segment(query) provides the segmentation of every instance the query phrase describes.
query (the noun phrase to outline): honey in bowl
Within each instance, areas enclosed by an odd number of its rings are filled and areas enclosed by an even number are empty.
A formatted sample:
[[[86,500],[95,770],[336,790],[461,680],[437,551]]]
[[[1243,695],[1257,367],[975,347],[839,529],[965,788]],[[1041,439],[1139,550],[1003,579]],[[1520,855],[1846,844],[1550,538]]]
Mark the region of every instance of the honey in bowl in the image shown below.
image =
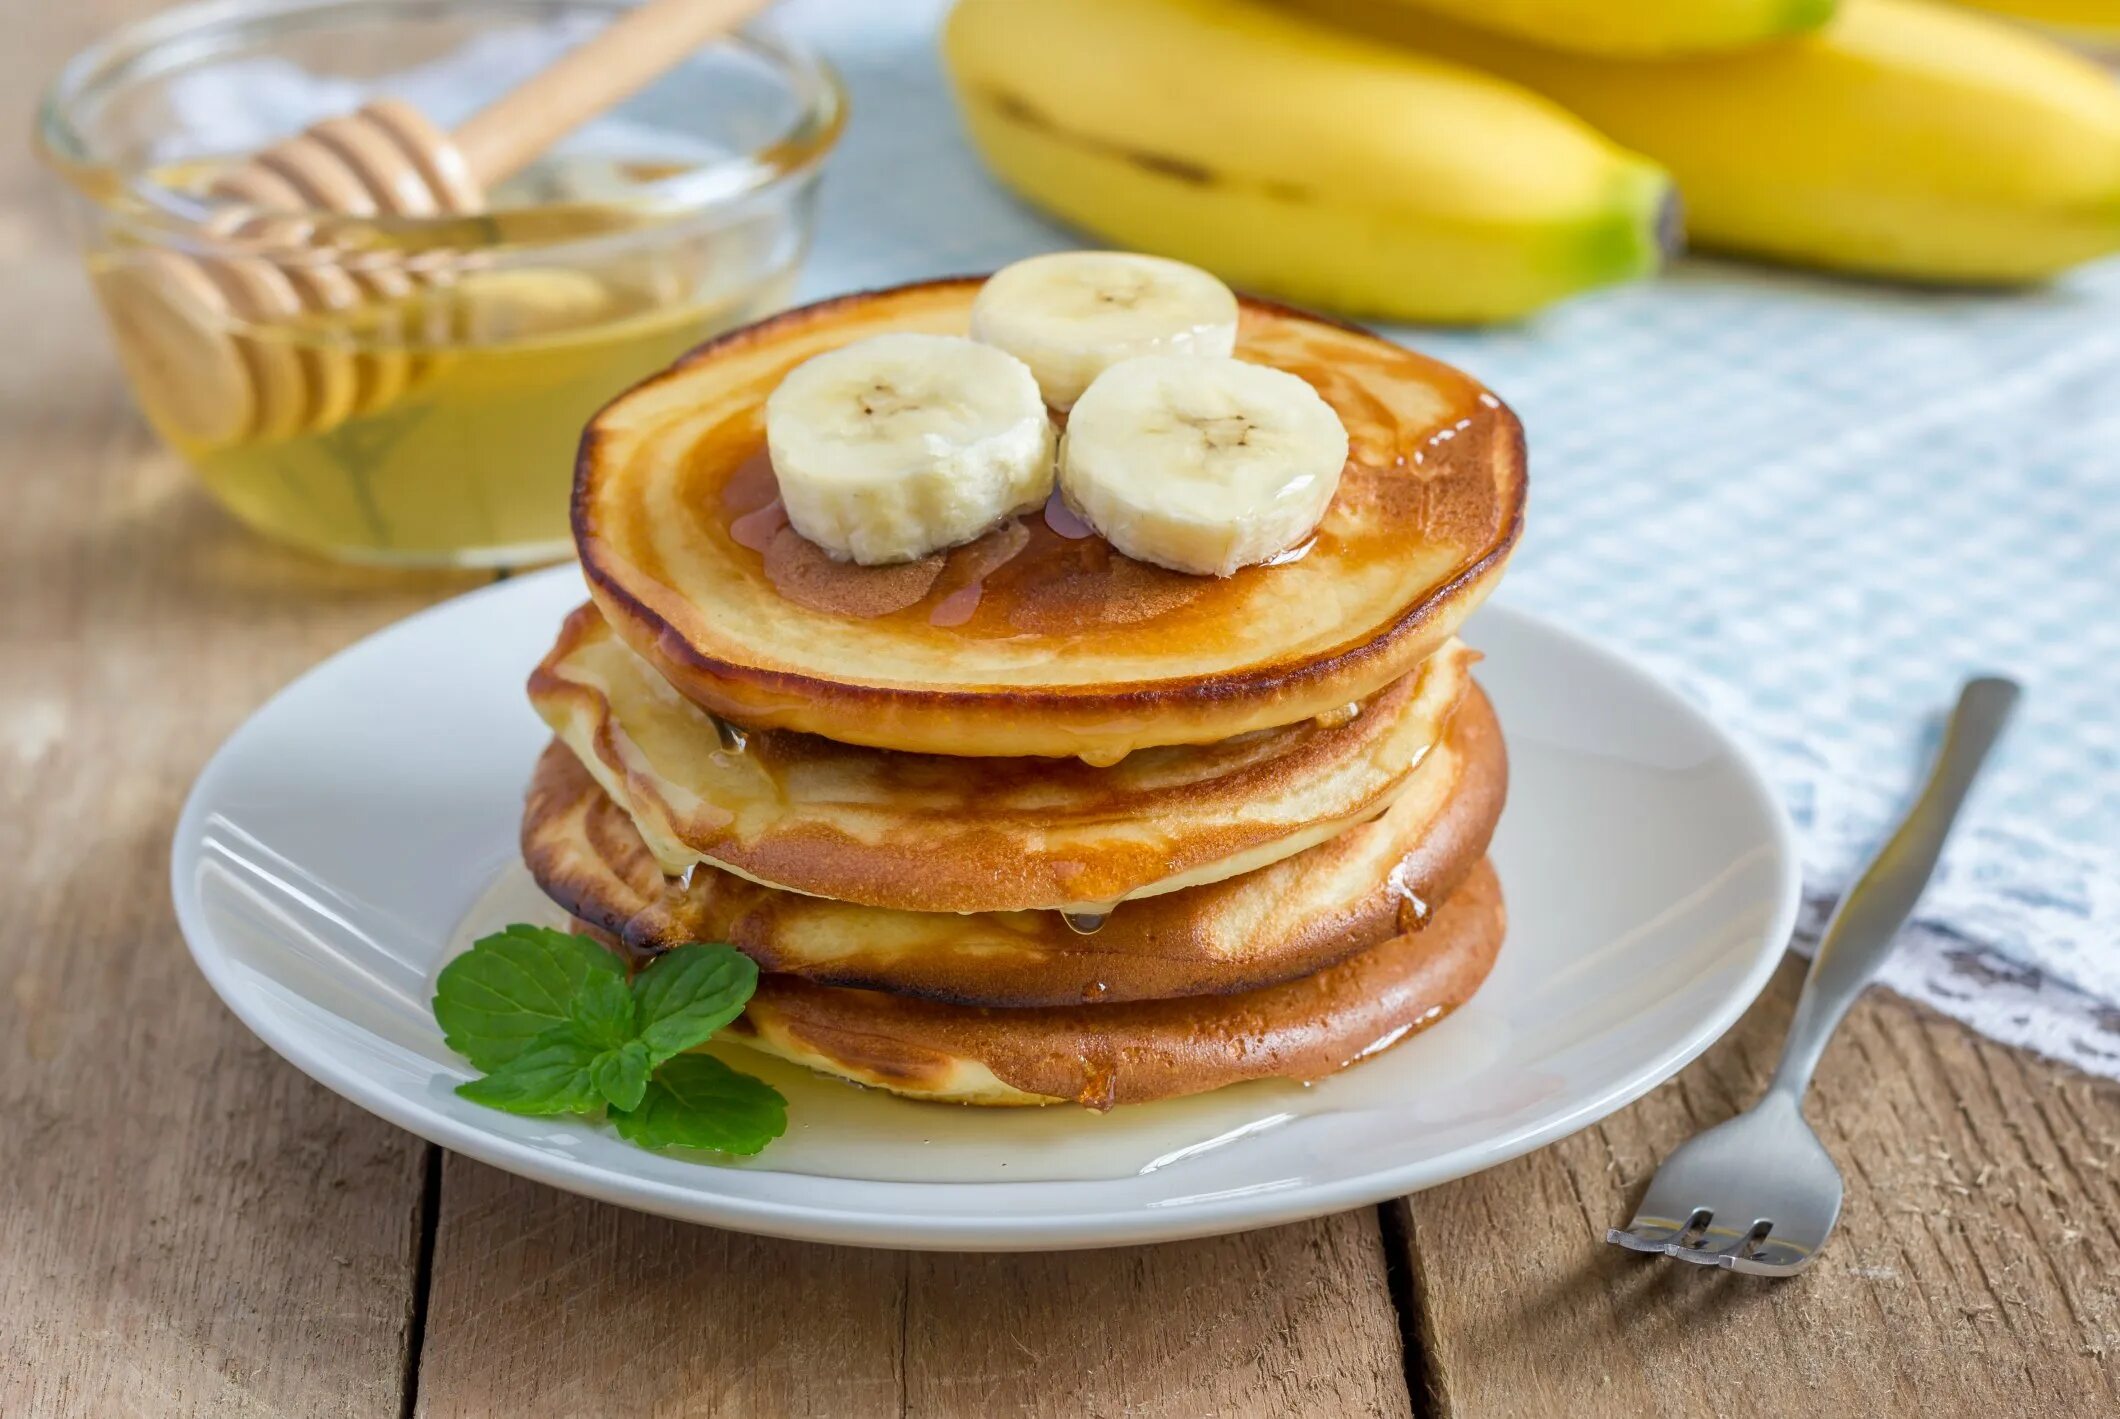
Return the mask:
[[[138,253],[121,247],[90,256],[90,273],[112,322],[118,352],[150,420],[235,515],[264,533],[349,560],[421,564],[523,561],[566,554],[566,506],[573,448],[583,423],[615,391],[666,365],[693,344],[785,304],[793,272],[760,261],[738,232],[643,250],[596,264],[495,264],[404,281],[402,294],[260,323],[196,313],[158,315],[157,303],[183,299],[182,290],[144,289]],[[499,213],[479,225],[506,231],[530,213],[547,240],[569,208]],[[610,223],[583,206],[572,210],[585,233]],[[216,378],[214,359],[230,363],[228,375]]]
[[[445,7],[278,0],[271,7],[192,5],[99,40],[60,72],[39,115],[39,147],[77,195],[84,257],[142,411],[235,514],[266,533],[348,560],[411,565],[501,565],[565,555],[568,477],[582,424],[604,400],[699,342],[783,305],[812,227],[819,165],[845,114],[836,80],[801,50],[773,37],[724,32],[735,11],[668,0],[457,0]]]

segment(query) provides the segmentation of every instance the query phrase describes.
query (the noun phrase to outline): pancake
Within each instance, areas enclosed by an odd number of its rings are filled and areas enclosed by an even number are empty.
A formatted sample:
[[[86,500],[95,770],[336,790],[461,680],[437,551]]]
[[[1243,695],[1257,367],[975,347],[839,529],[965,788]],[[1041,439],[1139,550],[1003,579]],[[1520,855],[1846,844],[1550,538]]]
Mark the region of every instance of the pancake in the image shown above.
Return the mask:
[[[1022,1105],[1072,1101],[1096,1109],[1189,1095],[1259,1078],[1318,1079],[1389,1047],[1465,1003],[1490,971],[1505,930],[1505,912],[1494,870],[1483,859],[1422,930],[1392,938],[1315,974],[1237,995],[998,1011],[825,986],[792,977],[767,974],[728,1037],[808,1068],[910,1097],[977,1105]]]
[[[1293,855],[1381,812],[1403,788],[1465,694],[1474,653],[1456,640],[1335,724],[1309,720],[1213,745],[1145,749],[1101,770],[1075,760],[959,758],[863,748],[782,729],[755,731],[725,741],[711,715],[680,697],[587,606],[575,612],[529,684],[532,704],[634,822],[665,873],[675,875],[702,861],[766,884],[859,904],[933,913],[1053,909],[1102,914],[1116,902],[1230,877]]]
[[[1209,743],[1327,713],[1380,691],[1441,646],[1499,578],[1520,530],[1525,486],[1522,432],[1512,413],[1468,376],[1367,333],[1253,299],[1242,301],[1237,356],[1291,371],[1311,383],[1347,424],[1351,452],[1332,504],[1301,552],[1221,579],[1186,575],[1127,559],[1072,519],[1050,512],[1012,521],[971,545],[900,567],[837,564],[785,526],[764,445],[763,401],[785,373],[803,359],[883,330],[964,333],[979,279],[955,279],[842,298],[783,314],[709,343],[605,407],[584,432],[572,505],[577,546],[593,597],[619,635],[692,701],[748,727],[793,729],[864,746],[960,756],[1076,756],[1107,765],[1144,746]]]
[[[830,984],[879,988],[955,1002],[1015,1007],[1138,1000],[1246,990],[1307,974],[1423,922],[1429,904],[1445,899],[1480,859],[1501,810],[1508,775],[1501,737],[1490,707],[1475,686],[1402,795],[1384,815],[1270,867],[1221,882],[1123,904],[1095,936],[1077,936],[1052,911],[980,914],[917,913],[861,906],[779,891],[703,866],[681,883],[666,878],[634,827],[564,744],[552,744],[539,763],[527,801],[522,838],[523,857],[544,891],[568,911],[639,955],[692,941],[729,941],[766,969]]]

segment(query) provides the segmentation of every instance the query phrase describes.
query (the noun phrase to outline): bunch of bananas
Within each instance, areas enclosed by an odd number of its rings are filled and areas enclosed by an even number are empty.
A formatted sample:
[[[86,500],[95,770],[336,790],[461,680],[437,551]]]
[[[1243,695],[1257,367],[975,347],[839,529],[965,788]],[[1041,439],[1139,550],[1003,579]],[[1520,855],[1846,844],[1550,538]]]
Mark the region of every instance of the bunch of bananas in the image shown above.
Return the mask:
[[[1849,272],[1932,282],[2017,285],[2120,249],[2120,81],[2035,31],[1926,0],[1142,0],[959,0],[945,28],[944,55],[972,140],[996,175],[1031,202],[1118,245],[1199,263],[1236,284],[1351,313],[1421,321],[1472,322],[1515,317],[1575,291],[1651,273],[1679,242]]]

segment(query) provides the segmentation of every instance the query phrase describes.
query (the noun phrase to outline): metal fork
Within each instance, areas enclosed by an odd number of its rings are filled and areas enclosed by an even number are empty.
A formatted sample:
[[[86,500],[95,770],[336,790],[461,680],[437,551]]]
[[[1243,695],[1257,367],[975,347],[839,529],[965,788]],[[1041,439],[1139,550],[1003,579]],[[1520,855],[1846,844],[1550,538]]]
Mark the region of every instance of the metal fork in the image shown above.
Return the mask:
[[[1629,1225],[1606,1233],[1611,1244],[1753,1274],[1788,1277],[1807,1267],[1833,1231],[1842,1203],[1844,1186],[1835,1165],[1802,1116],[1800,1101],[1830,1036],[1883,960],[1928,883],[1962,802],[2020,695],[2011,680],[1983,676],[1963,685],[1927,783],[1900,825],[1839,903],[1817,948],[1777,1068],[1764,1097],[1754,1108],[1683,1143],[1659,1168]]]

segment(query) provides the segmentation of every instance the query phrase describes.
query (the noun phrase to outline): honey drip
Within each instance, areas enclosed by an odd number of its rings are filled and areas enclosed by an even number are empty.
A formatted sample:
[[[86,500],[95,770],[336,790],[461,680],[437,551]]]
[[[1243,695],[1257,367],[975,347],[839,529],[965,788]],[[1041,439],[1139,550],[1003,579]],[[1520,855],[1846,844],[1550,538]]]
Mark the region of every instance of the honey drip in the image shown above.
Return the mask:
[[[1361,704],[1357,701],[1320,714],[1315,717],[1315,723],[1325,729],[1336,729],[1353,722],[1361,714]]]
[[[1061,917],[1070,930],[1080,936],[1092,936],[1103,928],[1109,920],[1111,912],[1084,912],[1062,911]]]
[[[1095,535],[1095,529],[1067,506],[1061,495],[1056,491],[1049,498],[1044,511],[1044,520],[1048,528],[1058,537],[1071,541],[1084,539]]]
[[[1405,863],[1393,867],[1386,880],[1386,887],[1398,899],[1397,914],[1397,926],[1401,934],[1413,932],[1425,926],[1431,914],[1430,904],[1417,893],[1407,879]]]
[[[739,753],[744,751],[748,744],[748,732],[741,727],[717,715],[710,715],[715,727],[721,749],[728,753]]]
[[[1083,1062],[1085,1071],[1083,1084],[1076,1097],[1078,1104],[1097,1113],[1109,1112],[1115,1104],[1118,1090],[1117,1070],[1109,1066],[1095,1064],[1085,1058]]]

